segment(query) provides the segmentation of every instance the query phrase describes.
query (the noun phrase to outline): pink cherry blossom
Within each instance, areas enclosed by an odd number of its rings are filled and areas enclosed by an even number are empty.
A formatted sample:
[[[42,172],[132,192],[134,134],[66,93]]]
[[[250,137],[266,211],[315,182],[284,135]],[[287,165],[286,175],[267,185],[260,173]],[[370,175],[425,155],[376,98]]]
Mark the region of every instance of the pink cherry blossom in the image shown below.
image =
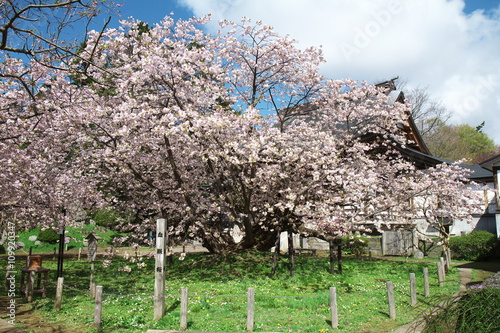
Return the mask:
[[[463,170],[456,165],[444,165],[420,171],[397,149],[408,143],[400,126],[406,121],[408,105],[390,103],[385,95],[368,83],[345,80],[325,80],[317,70],[323,61],[321,50],[313,48],[300,49],[292,38],[279,36],[271,27],[245,19],[240,23],[225,22],[219,35],[207,35],[201,28],[210,18],[174,21],[168,17],[145,32],[137,20],[123,21],[121,28],[91,33],[84,50],[64,68],[50,69],[33,62],[26,65],[13,58],[0,65],[1,72],[26,73],[30,90],[14,80],[0,80],[2,114],[0,120],[0,202],[3,220],[16,217],[26,227],[39,225],[59,227],[84,220],[96,209],[107,207],[126,213],[117,228],[130,233],[137,240],[145,236],[157,217],[167,218],[170,238],[177,242],[199,239],[210,251],[219,252],[250,248],[268,249],[273,246],[280,231],[291,230],[308,234],[338,236],[391,224],[411,224],[418,218],[438,225],[443,218],[467,218],[477,207],[477,199],[468,186]],[[236,229],[241,231],[240,239],[233,237]]]

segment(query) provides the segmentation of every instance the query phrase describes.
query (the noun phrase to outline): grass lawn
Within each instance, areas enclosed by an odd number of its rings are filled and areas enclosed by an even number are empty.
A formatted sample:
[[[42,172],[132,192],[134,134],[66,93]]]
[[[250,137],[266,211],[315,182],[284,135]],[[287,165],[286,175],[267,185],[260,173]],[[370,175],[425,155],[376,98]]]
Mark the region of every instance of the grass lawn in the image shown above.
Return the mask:
[[[247,291],[249,287],[255,288],[255,332],[388,332],[411,321],[423,312],[437,304],[443,297],[448,297],[459,289],[458,268],[451,268],[444,287],[437,287],[436,261],[431,260],[407,262],[403,260],[383,260],[379,258],[344,258],[343,274],[328,274],[329,264],[326,254],[321,253],[316,257],[296,257],[296,274],[291,278],[288,271],[288,259],[281,258],[275,275],[271,276],[271,254],[254,252],[217,256],[204,253],[188,254],[184,260],[175,257],[172,264],[166,268],[166,314],[162,320],[153,321],[154,258],[135,259],[134,253],[130,251],[130,258],[114,257],[106,268],[106,258],[99,258],[96,262],[96,285],[103,285],[102,331],[107,333],[122,332],[144,332],[148,329],[179,330],[180,288],[189,288],[188,331],[246,332]],[[89,261],[72,259],[65,261],[63,302],[61,311],[54,312],[55,282],[50,283],[47,299],[42,299],[36,294],[34,304],[37,312],[54,322],[77,327],[79,332],[97,332],[93,327],[94,302],[89,296]],[[332,330],[330,320],[329,287],[336,287],[338,298],[339,327]],[[393,281],[395,288],[397,320],[389,319],[385,281]],[[413,308],[410,304],[409,273],[415,273],[417,278],[418,305]],[[431,290],[431,297],[425,299],[423,287],[423,267],[428,267]],[[47,257],[42,265],[55,271],[57,267],[57,260]]]

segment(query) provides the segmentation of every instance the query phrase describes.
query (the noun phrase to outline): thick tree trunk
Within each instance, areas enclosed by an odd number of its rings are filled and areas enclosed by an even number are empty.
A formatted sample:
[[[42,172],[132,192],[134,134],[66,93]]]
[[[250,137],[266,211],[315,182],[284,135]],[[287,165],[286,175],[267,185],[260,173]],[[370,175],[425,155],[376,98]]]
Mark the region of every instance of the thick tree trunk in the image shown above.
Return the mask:
[[[260,225],[256,225],[253,229],[254,229],[253,234],[255,238],[255,248],[261,251],[270,251],[271,248],[275,246],[277,241],[279,244],[280,230],[275,230],[271,231],[268,229],[263,229]]]
[[[335,259],[336,255],[335,248],[334,240],[330,238],[329,243],[329,252],[330,268],[330,272],[332,275],[335,274]]]
[[[254,249],[261,251],[270,251],[279,241],[280,233],[284,226],[276,226],[275,229],[269,230],[269,228],[265,228],[258,224],[254,224],[249,231],[244,225],[239,225],[242,230],[242,239],[240,242],[236,243],[231,235],[224,229],[215,227],[205,230],[199,230],[198,235],[203,241],[202,245],[211,253],[220,253],[237,252]],[[214,234],[221,235],[215,238]],[[293,228],[289,229],[293,232]]]
[[[261,251],[268,251],[279,242],[279,232],[276,230],[270,231],[258,225],[253,227],[253,230],[247,234],[245,229],[243,229],[243,239],[238,243],[236,243],[230,234],[221,230],[216,230],[219,237],[212,236],[216,233],[208,230],[200,232],[199,236],[201,237],[203,241],[202,245],[211,253],[221,253],[236,252],[254,249]]]
[[[237,245],[234,240],[230,235],[224,233],[217,237],[216,237],[211,234],[204,233],[202,237],[202,245],[211,253],[217,254],[221,254],[231,252],[237,251]]]

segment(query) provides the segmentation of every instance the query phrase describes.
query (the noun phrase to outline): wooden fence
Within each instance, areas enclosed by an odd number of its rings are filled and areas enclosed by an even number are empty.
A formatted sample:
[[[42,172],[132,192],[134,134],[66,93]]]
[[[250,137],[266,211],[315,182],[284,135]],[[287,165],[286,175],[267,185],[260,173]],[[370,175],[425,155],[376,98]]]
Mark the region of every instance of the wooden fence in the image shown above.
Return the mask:
[[[255,297],[264,295],[255,295],[255,288],[248,288],[247,293],[247,321],[246,325],[247,331],[251,332],[254,330],[255,318]],[[188,292],[188,288],[182,288],[180,296],[180,311],[179,326],[180,330],[186,330],[188,321],[189,305],[188,299],[190,296]],[[331,328],[338,328],[339,318],[337,295],[337,291],[335,287],[331,287],[328,294],[319,296],[329,296],[329,303],[331,319]],[[103,309],[102,304],[103,290],[102,286],[97,286],[95,291],[94,322],[94,326],[99,330],[101,326],[102,314]],[[394,284],[390,281],[386,281],[386,289],[388,313],[390,319],[396,320],[396,306],[394,294]],[[409,279],[410,303],[413,307],[417,305],[417,301],[416,280],[415,273],[410,273]],[[443,257],[437,264],[438,283],[441,288],[444,283],[446,271],[446,262]],[[63,290],[63,281],[60,277],[57,284],[56,296],[54,308],[56,311],[61,309]],[[424,297],[429,297],[429,283],[428,268],[423,268]],[[154,306],[159,305],[158,299],[159,295],[148,296],[155,299]],[[176,297],[161,295],[163,302],[166,297]],[[157,310],[155,310],[155,320],[157,320]],[[279,296],[265,296],[268,297],[281,297]],[[231,297],[229,294],[225,296]],[[121,294],[120,297],[125,297]],[[313,298],[319,295],[314,295]],[[219,296],[224,297],[224,295]]]

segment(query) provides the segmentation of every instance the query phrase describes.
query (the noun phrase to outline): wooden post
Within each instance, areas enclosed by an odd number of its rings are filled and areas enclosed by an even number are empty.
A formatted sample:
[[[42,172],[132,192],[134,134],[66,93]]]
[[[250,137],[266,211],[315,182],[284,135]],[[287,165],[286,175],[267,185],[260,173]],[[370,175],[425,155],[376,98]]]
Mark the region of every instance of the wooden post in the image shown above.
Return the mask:
[[[448,271],[447,263],[447,259],[445,259],[445,257],[440,257],[440,259],[442,266],[444,275],[445,277],[445,275]],[[446,252],[445,251],[445,255],[446,257]]]
[[[288,245],[290,264],[290,276],[293,277],[295,272],[294,257],[294,253],[293,234],[291,227],[288,231]]]
[[[336,288],[331,286],[330,291],[330,298],[331,318],[331,324],[332,328],[337,328],[338,326],[338,312],[337,299]]]
[[[271,275],[273,275],[276,273],[277,263],[278,257],[280,253],[281,234],[281,230],[279,228],[277,231],[277,239],[275,245],[275,250],[273,255],[273,259]]]
[[[95,298],[96,288],[96,284],[94,274],[95,272],[94,261],[91,261],[90,281],[89,292],[90,292],[90,296],[91,298]]]
[[[165,264],[165,256],[166,234],[166,223],[165,219],[157,219],[156,249],[155,272],[154,297],[154,319],[157,320],[161,319],[164,315],[165,307],[165,299],[164,295],[165,283],[165,274],[164,270]]]
[[[81,258],[81,254],[82,248],[79,248],[78,251],[78,260],[79,262]]]
[[[444,269],[445,273],[448,273],[448,252],[446,251],[444,251],[442,260],[443,258]]]
[[[426,267],[424,268],[423,269],[424,287],[424,293],[425,297],[429,297],[430,295],[429,281],[428,272],[428,268]]]
[[[381,248],[382,256],[386,255],[387,251],[386,242],[387,244],[387,235],[384,231],[382,234],[381,241]]]
[[[444,276],[443,272],[444,270],[442,266],[442,262],[437,262],[437,267],[438,279],[439,287],[443,287],[444,283],[443,285],[444,280]]]
[[[271,275],[274,275],[276,272],[277,262],[277,258],[278,254],[277,253],[278,250],[275,246],[274,252],[272,258],[273,258],[272,265]]]
[[[390,319],[396,319],[395,303],[394,294],[394,289],[393,284],[391,281],[387,281],[386,283],[388,299],[389,311],[389,315]]]
[[[32,302],[32,299],[34,291],[35,272],[36,271],[31,271],[28,273],[26,290],[27,302]]]
[[[181,298],[180,319],[180,329],[183,330],[187,329],[187,324],[188,304],[188,288],[182,288],[181,291]]]
[[[411,306],[416,306],[417,302],[416,283],[416,278],[415,273],[410,273],[410,292],[411,302]]]
[[[62,299],[63,283],[64,279],[63,277],[59,277],[57,281],[56,294],[55,302],[54,307],[54,311],[59,311],[61,308]]]
[[[247,331],[252,332],[253,332],[254,328],[254,301],[255,291],[254,293],[254,288],[248,288],[247,299]]]
[[[57,277],[62,277],[63,275],[63,269],[64,253],[65,233],[65,229],[63,226],[63,229],[58,232],[59,234],[59,245],[58,260],[57,273]]]
[[[101,325],[102,309],[102,297],[103,287],[101,286],[97,286],[96,289],[95,301],[94,314],[94,326],[95,328],[100,329]]]

